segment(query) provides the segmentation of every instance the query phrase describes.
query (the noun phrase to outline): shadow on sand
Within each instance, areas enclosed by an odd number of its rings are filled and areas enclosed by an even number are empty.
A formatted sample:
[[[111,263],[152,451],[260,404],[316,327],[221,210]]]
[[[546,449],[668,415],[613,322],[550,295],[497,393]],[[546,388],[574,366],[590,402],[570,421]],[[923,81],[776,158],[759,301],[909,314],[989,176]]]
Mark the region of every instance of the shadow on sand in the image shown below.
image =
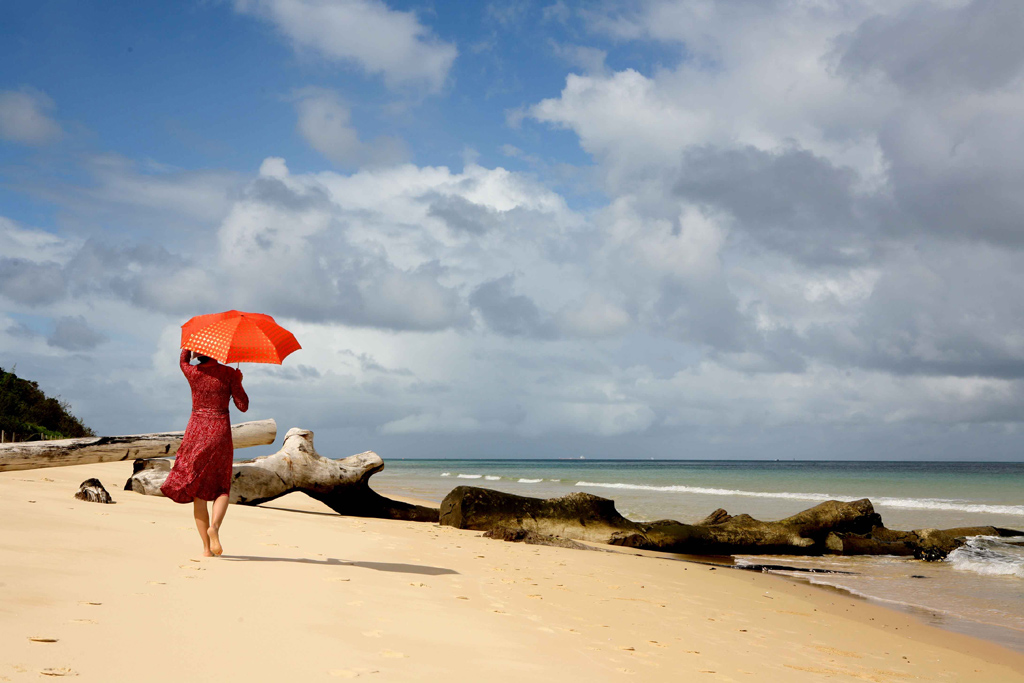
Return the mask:
[[[399,563],[389,563],[341,560],[333,558],[327,558],[322,560],[303,558],[274,557],[224,554],[219,559],[233,561],[270,562],[286,562],[319,565],[324,566],[349,566],[388,572],[405,573],[425,575],[434,575],[459,574],[455,570],[437,567]]]

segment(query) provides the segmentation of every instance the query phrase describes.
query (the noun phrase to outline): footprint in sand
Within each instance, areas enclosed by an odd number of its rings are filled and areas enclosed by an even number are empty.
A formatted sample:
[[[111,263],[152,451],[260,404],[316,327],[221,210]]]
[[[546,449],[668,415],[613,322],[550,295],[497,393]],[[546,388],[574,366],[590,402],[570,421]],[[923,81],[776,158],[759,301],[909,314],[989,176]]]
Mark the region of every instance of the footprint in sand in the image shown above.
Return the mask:
[[[825,646],[815,646],[815,649],[822,653],[827,654],[859,659],[863,657],[859,653],[841,650]]]
[[[98,602],[81,601],[78,603],[82,605],[97,606],[101,605],[104,603]]]
[[[409,656],[403,653],[389,650],[384,650],[380,652],[381,656],[389,658],[406,658]]]
[[[384,632],[380,630],[371,630],[373,631],[362,632],[362,635],[366,637],[381,638]]]
[[[59,639],[52,638],[35,636],[36,637],[28,637],[29,640],[33,642],[44,643],[55,643],[59,641]]]
[[[348,582],[352,579],[348,578],[334,577],[330,577],[325,579],[326,581],[335,582]]]
[[[153,585],[166,585],[166,583],[165,582],[153,581],[148,581],[148,584]]]
[[[196,571],[204,571],[205,569],[204,567],[200,567],[191,565],[179,565],[179,568],[184,569],[186,569]]]
[[[92,619],[71,619],[70,622],[80,624],[97,624],[98,622]]]
[[[45,668],[40,671],[41,675],[54,677],[73,676],[78,676],[77,672],[65,667],[56,667],[54,668]]]
[[[328,672],[329,675],[335,677],[349,679],[360,677],[363,673],[374,674],[380,673],[379,670],[367,670],[365,669],[360,671],[349,669],[339,669],[337,670],[332,670]]]
[[[529,598],[538,599],[543,599],[541,595],[537,594],[531,594],[526,596]]]
[[[427,588],[430,587],[426,584],[418,582],[414,583],[410,583],[409,585],[415,587]]]

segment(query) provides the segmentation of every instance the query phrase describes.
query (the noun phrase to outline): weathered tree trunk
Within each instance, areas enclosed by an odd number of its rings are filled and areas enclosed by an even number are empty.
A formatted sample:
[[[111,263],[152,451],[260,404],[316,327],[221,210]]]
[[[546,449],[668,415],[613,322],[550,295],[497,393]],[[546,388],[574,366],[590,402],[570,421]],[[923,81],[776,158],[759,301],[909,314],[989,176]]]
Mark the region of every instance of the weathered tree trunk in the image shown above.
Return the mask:
[[[339,460],[324,458],[315,451],[312,431],[293,428],[287,432],[281,450],[272,455],[234,463],[233,468],[230,502],[245,505],[258,505],[295,491],[300,491],[324,503],[340,514],[354,516],[437,522],[438,509],[394,501],[378,494],[368,487],[369,477],[383,469],[385,463],[377,454],[370,451]],[[152,460],[144,464],[136,463],[135,471],[124,488],[148,495],[162,495],[159,490],[171,466],[170,460]]]
[[[94,502],[108,504],[112,504],[115,502],[103,486],[99,479],[93,478],[89,478],[81,483],[79,491],[75,493],[74,498],[88,502]]]
[[[4,444],[0,445],[0,472],[41,468],[100,463],[139,459],[173,456],[180,445],[184,431],[122,436],[107,436]],[[276,438],[277,428],[273,419],[246,422],[232,425],[232,437],[235,449],[272,444]]]
[[[964,544],[964,539],[973,536],[992,536],[1001,537],[1022,535],[1020,531],[990,526],[953,528],[944,530],[934,529],[922,529],[910,531],[893,530],[880,526],[865,534],[841,533],[828,535],[825,544],[828,552],[845,555],[885,555],[912,556],[918,559],[931,560],[939,560],[945,558],[952,551]]]
[[[937,530],[898,531],[885,528],[868,498],[850,502],[827,501],[783,520],[766,522],[744,515],[731,516],[724,510],[718,509],[699,524],[690,525],[667,519],[650,523],[637,523],[622,517],[615,509],[613,501],[584,493],[573,493],[560,498],[544,500],[519,496],[483,488],[460,486],[451,491],[441,503],[440,523],[461,528],[494,531],[501,537],[515,538],[517,528],[532,533],[682,554],[793,554],[810,555],[833,554],[883,554],[906,555],[929,560],[940,559],[962,544],[965,537],[979,535],[1012,536],[1022,532],[994,527],[977,527]]]
[[[764,522],[745,515],[732,516],[719,523],[690,525],[669,521],[646,525],[637,533],[620,533],[609,539],[612,544],[690,554],[819,554],[825,550],[825,541],[830,534],[858,533],[865,534],[883,523],[867,498],[851,502],[827,501],[783,520]]]
[[[614,501],[586,493],[576,492],[554,499],[540,499],[515,495],[489,489],[469,486],[459,486],[452,490],[441,503],[439,520],[442,525],[485,531],[504,529],[522,529],[536,534],[607,543],[615,533],[639,533],[642,526],[621,516],[615,508]]]

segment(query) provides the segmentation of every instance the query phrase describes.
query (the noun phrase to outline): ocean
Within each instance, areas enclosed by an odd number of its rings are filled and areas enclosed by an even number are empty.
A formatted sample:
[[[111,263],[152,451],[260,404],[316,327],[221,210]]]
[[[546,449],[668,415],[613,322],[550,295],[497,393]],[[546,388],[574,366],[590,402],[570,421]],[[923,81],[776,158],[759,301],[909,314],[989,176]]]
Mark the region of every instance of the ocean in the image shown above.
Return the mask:
[[[388,459],[385,470],[371,480],[380,487],[439,502],[454,487],[462,484],[486,487],[521,495],[545,498],[583,491],[615,500],[619,513],[638,522],[669,518],[692,524],[719,507],[733,514],[746,513],[763,520],[781,519],[826,500],[869,498],[887,526],[896,529],[940,528],[987,525],[1024,530],[1024,463],[796,461],[767,461],[424,459]],[[735,557],[736,564],[768,563],[844,571],[850,574],[792,573],[796,579],[827,586],[917,614],[931,624],[991,640],[1024,651],[1024,536],[1011,538],[976,537],[941,562],[929,563],[897,557]]]

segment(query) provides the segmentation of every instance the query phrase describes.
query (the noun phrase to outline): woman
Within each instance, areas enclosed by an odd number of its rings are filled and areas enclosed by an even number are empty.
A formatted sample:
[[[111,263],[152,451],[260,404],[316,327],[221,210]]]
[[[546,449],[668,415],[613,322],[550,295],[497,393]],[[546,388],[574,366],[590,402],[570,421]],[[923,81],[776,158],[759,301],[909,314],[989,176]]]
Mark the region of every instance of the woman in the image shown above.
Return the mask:
[[[180,366],[190,385],[192,394],[192,412],[173,467],[160,489],[166,496],[177,503],[193,502],[195,519],[206,557],[223,554],[219,532],[228,504],[232,472],[233,448],[229,415],[229,398],[234,400],[236,407],[244,413],[248,408],[248,398],[242,386],[242,373],[205,356],[194,354],[200,365],[190,365],[190,350],[181,350]],[[213,501],[212,521],[207,506],[207,501]]]

